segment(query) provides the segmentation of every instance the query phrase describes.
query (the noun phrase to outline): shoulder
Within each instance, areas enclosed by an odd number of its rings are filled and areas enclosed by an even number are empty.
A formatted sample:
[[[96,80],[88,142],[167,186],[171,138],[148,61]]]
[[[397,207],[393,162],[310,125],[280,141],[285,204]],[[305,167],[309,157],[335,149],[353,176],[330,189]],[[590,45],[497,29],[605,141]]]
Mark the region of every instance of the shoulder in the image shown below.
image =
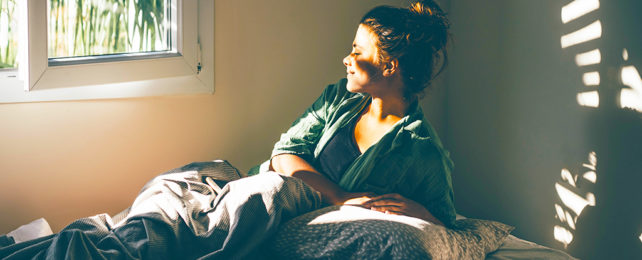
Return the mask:
[[[422,109],[416,101],[410,107],[410,112],[405,120],[406,120],[403,125],[403,130],[409,133],[412,138],[414,142],[421,146],[434,146],[438,149],[443,149],[442,144],[440,139],[438,135],[431,124],[425,117]]]
[[[408,134],[412,148],[410,149],[414,154],[425,158],[425,160],[420,160],[420,163],[431,164],[436,162],[440,162],[439,164],[446,168],[445,170],[450,171],[454,165],[448,153],[444,148],[440,139],[436,132],[430,123],[424,118],[419,108],[419,113],[415,114],[413,119],[412,114],[408,123],[404,127],[404,131]]]

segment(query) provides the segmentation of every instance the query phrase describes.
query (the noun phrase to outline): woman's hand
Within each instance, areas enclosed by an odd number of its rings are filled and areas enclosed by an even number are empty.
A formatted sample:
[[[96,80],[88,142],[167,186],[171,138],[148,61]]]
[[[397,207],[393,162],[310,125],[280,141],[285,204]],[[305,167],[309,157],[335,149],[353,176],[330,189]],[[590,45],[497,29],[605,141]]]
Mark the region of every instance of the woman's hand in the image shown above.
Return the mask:
[[[373,193],[367,192],[353,193],[347,192],[343,194],[342,202],[338,204],[346,205],[359,206],[366,207],[362,205],[370,200],[376,195]]]
[[[443,224],[437,219],[422,205],[412,200],[406,198],[398,194],[386,194],[380,196],[374,197],[367,201],[361,203],[361,205],[372,210],[383,212],[387,214],[405,215],[422,219],[443,226]]]

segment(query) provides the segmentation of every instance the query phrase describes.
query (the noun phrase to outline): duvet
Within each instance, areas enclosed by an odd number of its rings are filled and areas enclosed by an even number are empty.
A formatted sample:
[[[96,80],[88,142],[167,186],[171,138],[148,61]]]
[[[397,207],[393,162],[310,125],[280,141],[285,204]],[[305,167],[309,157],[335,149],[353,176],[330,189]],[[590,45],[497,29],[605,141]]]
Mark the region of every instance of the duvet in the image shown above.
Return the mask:
[[[482,259],[502,244],[513,228],[498,222],[469,219],[457,220],[454,229],[448,229],[411,217],[388,215],[353,206],[336,206],[321,208],[321,195],[298,179],[270,172],[244,178],[226,161],[217,160],[210,162],[198,162],[161,174],[146,184],[124,216],[113,218],[105,213],[75,221],[56,234],[0,248],[0,259],[203,259],[364,259]]]
[[[57,234],[0,248],[0,259],[199,259],[223,259],[256,258],[263,257],[259,253],[261,243],[274,232],[281,222],[317,208],[321,205],[321,196],[298,179],[271,173],[241,179],[237,170],[224,160],[190,164],[163,174],[146,184],[130,208],[126,217],[117,223],[106,214],[80,219],[70,224]]]

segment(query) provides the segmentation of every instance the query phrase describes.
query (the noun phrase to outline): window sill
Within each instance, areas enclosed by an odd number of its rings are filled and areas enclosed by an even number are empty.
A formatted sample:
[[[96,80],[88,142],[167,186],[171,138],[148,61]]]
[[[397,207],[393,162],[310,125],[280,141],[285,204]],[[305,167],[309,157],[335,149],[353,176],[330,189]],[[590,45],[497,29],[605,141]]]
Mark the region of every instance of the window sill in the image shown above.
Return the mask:
[[[8,83],[11,85],[21,85],[21,81],[16,78],[5,78],[0,81],[0,103],[15,103],[36,102],[59,101],[90,100],[122,98],[130,98],[156,96],[202,94],[209,94],[213,93],[213,89],[207,86],[201,79],[196,76],[181,76],[167,78],[129,82],[87,86],[62,88],[44,89],[35,89],[27,92],[21,88],[1,87]]]

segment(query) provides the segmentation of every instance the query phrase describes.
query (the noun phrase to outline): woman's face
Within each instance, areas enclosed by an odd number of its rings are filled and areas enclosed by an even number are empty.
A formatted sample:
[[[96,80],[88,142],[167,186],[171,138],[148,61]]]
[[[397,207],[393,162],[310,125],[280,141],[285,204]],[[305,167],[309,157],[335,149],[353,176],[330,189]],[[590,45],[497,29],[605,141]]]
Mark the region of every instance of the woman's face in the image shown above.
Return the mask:
[[[347,69],[347,77],[348,81],[347,86],[348,91],[357,93],[366,92],[371,92],[373,87],[374,87],[380,82],[383,77],[381,67],[377,61],[378,50],[376,46],[376,36],[367,26],[360,25],[357,31],[352,47],[351,53],[342,60]]]

